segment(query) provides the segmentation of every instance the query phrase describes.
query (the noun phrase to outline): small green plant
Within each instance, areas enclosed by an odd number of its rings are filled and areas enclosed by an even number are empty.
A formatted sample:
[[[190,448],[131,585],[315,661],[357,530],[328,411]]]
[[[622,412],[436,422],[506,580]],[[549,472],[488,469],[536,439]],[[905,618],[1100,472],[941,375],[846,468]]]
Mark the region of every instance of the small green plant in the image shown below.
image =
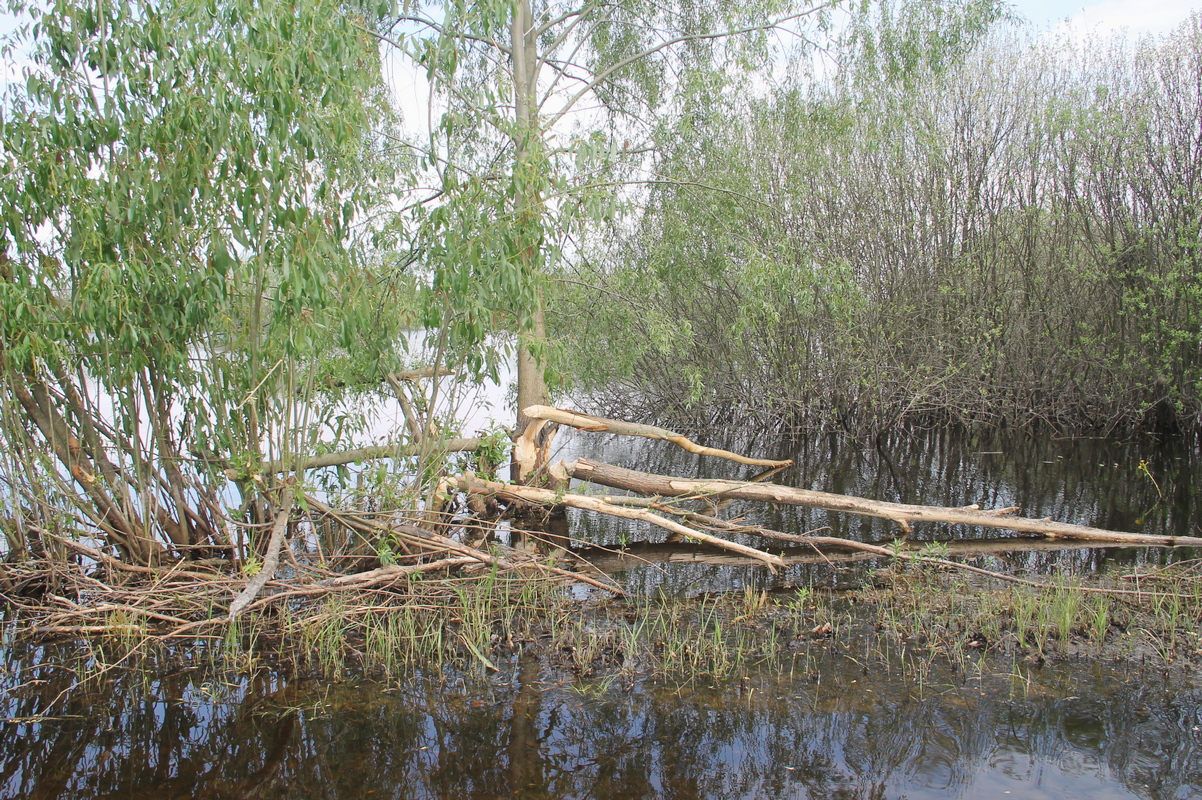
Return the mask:
[[[626,527],[622,527],[618,534],[618,543],[620,551],[625,551],[628,549],[630,541],[630,532]]]
[[[754,617],[758,615],[765,609],[768,599],[768,593],[765,591],[758,591],[750,586],[745,586],[743,592],[741,606],[741,615],[738,619],[745,619]]]
[[[395,539],[391,533],[380,538],[377,548],[377,554],[382,567],[392,566],[397,563],[397,559],[394,545]]]
[[[1092,605],[1092,613],[1090,617],[1089,632],[1091,640],[1096,644],[1102,644],[1109,629],[1111,602],[1110,598],[1103,595],[1096,595]]]
[[[1147,476],[1149,480],[1151,480],[1158,493],[1159,498],[1163,500],[1164,496],[1159,484],[1150,471],[1148,463],[1146,459],[1141,459],[1137,467],[1137,471],[1141,472]]]
[[[930,541],[922,548],[917,555],[918,559],[926,561],[935,561],[946,560],[949,554],[950,550],[948,543],[943,541]]]
[[[1056,627],[1059,638],[1063,642],[1069,641],[1082,603],[1083,595],[1074,585],[1057,588],[1050,605],[1052,620]]]
[[[508,432],[491,420],[490,427],[480,441],[475,451],[475,462],[478,475],[489,480],[495,479],[497,468],[505,462],[507,453],[512,445]]]
[[[1010,596],[1012,613],[1014,622],[1014,633],[1020,647],[1027,647],[1031,624],[1035,616],[1038,604],[1038,600],[1032,592],[1024,588],[1015,587],[1012,591]]]
[[[809,605],[813,597],[813,591],[810,586],[797,588],[791,598],[786,604],[786,609],[792,614],[799,615],[803,613],[805,608]]]

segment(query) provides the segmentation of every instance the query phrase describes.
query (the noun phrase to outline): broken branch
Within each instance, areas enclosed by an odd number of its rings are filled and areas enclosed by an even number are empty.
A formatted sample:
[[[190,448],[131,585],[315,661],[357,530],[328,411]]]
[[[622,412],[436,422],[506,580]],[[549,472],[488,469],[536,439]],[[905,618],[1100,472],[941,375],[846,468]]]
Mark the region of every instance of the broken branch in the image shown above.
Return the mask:
[[[566,425],[585,431],[614,433],[668,441],[694,454],[713,456],[752,466],[782,467],[792,465],[792,460],[775,460],[751,458],[730,451],[698,445],[686,437],[666,429],[644,424],[621,421],[540,405],[524,408],[522,412],[530,420],[539,419]]]

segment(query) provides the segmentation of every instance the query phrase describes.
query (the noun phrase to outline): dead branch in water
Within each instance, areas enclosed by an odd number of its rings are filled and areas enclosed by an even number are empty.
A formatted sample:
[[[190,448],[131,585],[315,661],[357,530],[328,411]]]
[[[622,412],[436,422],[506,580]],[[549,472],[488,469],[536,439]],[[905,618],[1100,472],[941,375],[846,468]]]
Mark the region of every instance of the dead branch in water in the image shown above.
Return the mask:
[[[563,505],[629,519],[645,521],[663,528],[675,534],[753,558],[765,564],[772,570],[784,566],[783,561],[778,557],[750,547],[716,537],[688,527],[643,509],[634,509],[609,503],[597,498],[581,495],[560,493],[545,489],[486,481],[465,475],[459,482],[459,487],[466,492],[482,493],[503,498],[514,498],[546,505]]]
[[[1161,547],[1202,546],[1202,537],[1173,537],[1113,531],[1043,519],[1032,519],[1013,516],[1017,508],[982,510],[976,506],[954,508],[893,503],[772,484],[723,480],[696,480],[639,472],[584,458],[568,462],[558,462],[553,467],[568,476],[593,483],[663,497],[725,499],[730,498],[799,506],[887,519],[895,522],[908,534],[911,522],[932,522],[978,526],[1033,534],[1050,539],[1066,539]]]
[[[305,603],[336,593],[406,597],[413,592],[407,578],[427,574],[426,586],[439,584],[438,576],[469,581],[500,572],[525,574],[527,580],[580,582],[620,596],[623,589],[594,567],[566,570],[547,555],[480,543],[490,536],[486,525],[430,509],[410,515],[421,522],[417,526],[395,511],[377,513],[333,507],[310,495],[297,495],[309,524],[340,533],[333,563],[326,562],[317,538],[318,559],[306,566],[285,536],[295,511],[291,489],[281,496],[260,571],[247,582],[226,561],[211,571],[196,561],[136,564],[98,548],[35,528],[42,540],[74,550],[75,561],[45,560],[42,566],[8,565],[0,575],[11,604],[35,611],[41,633],[86,633],[133,630],[149,636],[182,636],[221,626],[248,612],[263,612],[286,603]],[[463,498],[493,497],[512,508],[527,504],[555,509],[568,507],[651,524],[668,531],[674,541],[687,540],[724,551],[724,558],[765,565],[775,573],[797,559],[729,540],[724,534],[743,533],[812,548],[819,558],[833,550],[855,550],[864,557],[887,557],[961,570],[1046,590],[1049,585],[907,550],[827,536],[789,534],[718,517],[720,509],[737,499],[791,505],[889,519],[909,533],[913,522],[972,525],[1016,531],[1054,541],[1131,546],[1202,546],[1202,538],[1153,536],[1016,516],[1017,508],[983,510],[976,506],[953,508],[882,502],[761,482],[790,462],[751,458],[698,445],[665,429],[533,406],[525,410],[533,422],[517,443],[515,459],[528,465],[521,474],[545,479],[552,488],[518,485],[480,479],[471,473],[443,480],[439,495],[452,508]],[[771,469],[748,480],[701,480],[639,472],[585,458],[549,463],[550,442],[560,424],[588,430],[663,439],[692,452]],[[409,448],[387,447],[332,454],[298,464],[266,463],[264,471],[317,467],[365,458],[411,453]],[[590,495],[567,490],[572,478],[601,486],[637,492],[639,496]],[[282,580],[276,575],[281,557],[289,559],[296,571]],[[548,535],[547,545],[567,548],[565,534]],[[1025,549],[1034,539],[1009,540],[1007,550]],[[442,444],[452,448],[474,446],[477,440],[452,440]],[[1104,589],[1107,594],[1153,596],[1147,592]],[[42,585],[35,599],[22,599],[21,590]],[[689,503],[698,500],[707,502],[703,513]],[[228,615],[213,616],[213,608],[228,608]],[[451,538],[450,529],[463,530],[463,539]]]

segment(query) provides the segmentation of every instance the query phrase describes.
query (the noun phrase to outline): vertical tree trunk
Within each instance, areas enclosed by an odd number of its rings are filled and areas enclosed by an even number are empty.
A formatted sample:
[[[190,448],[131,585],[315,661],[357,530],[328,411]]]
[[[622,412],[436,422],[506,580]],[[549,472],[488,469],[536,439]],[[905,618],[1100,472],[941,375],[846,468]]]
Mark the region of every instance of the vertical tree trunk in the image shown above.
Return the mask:
[[[533,316],[532,327],[520,340],[518,352],[517,431],[519,435],[531,421],[521,412],[532,405],[548,405],[548,391],[545,379],[543,364],[531,351],[529,342],[546,345],[545,317],[542,305],[544,298],[540,289],[537,294],[538,304]]]
[[[533,173],[537,167],[530,164],[533,149],[541,144],[541,132],[537,117],[538,60],[530,0],[515,0],[511,32],[511,47],[510,52],[515,104],[515,175],[520,187],[515,200],[515,218],[523,248],[520,255],[525,273],[537,283],[541,242],[542,202]],[[531,405],[543,405],[549,402],[542,355],[547,342],[542,288],[536,286],[534,306],[530,311],[529,328],[519,332],[517,364],[518,379],[516,432],[519,436],[528,423],[521,410]],[[515,462],[511,472],[512,479],[520,482],[524,477]]]

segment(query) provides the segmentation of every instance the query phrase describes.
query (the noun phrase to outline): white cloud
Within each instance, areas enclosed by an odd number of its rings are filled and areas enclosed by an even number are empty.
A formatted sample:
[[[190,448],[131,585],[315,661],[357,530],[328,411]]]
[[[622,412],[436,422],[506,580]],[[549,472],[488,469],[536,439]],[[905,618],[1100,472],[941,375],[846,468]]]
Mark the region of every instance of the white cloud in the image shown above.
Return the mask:
[[[1153,3],[1137,0],[1106,0],[1087,7],[1072,19],[1074,24],[1103,34],[1125,29],[1132,34],[1160,34],[1167,33],[1189,17],[1190,12],[1197,8],[1193,0],[1163,0]]]
[[[1156,35],[1167,33],[1188,18],[1191,12],[1199,8],[1197,0],[1104,0],[1100,2],[1073,2],[1069,0],[1017,0],[1016,10],[1038,26],[1052,26],[1061,31],[1067,30],[1077,36],[1102,35],[1124,31],[1133,36],[1149,34]]]

